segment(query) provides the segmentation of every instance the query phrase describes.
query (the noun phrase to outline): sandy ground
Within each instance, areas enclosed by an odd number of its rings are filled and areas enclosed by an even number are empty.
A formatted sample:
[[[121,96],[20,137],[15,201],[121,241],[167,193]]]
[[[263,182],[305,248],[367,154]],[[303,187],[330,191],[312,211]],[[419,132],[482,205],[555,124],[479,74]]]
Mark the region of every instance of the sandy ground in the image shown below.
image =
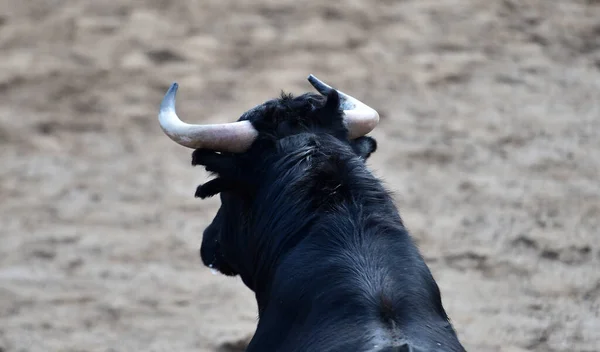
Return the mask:
[[[305,78],[310,72],[379,109],[383,122],[375,132],[380,148],[369,164],[396,194],[397,203],[442,289],[444,303],[468,351],[600,351],[600,2],[596,0],[507,0],[301,1],[164,0],[126,1],[3,0],[0,9],[0,351],[213,351],[230,352],[253,332],[257,318],[253,296],[239,280],[214,275],[201,265],[198,253],[202,232],[216,211],[217,200],[201,201],[193,198],[196,185],[208,179],[206,173],[190,166],[190,151],[171,142],[160,130],[156,117],[158,104],[170,82],[179,81],[178,112],[190,122],[232,122],[245,110],[286,90],[298,94],[311,89]]]

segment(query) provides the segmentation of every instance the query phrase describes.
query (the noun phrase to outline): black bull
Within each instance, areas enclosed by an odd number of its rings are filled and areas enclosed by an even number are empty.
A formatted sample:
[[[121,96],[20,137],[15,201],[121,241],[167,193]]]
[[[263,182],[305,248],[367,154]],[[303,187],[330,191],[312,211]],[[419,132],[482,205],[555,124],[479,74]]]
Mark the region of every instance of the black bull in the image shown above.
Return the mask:
[[[220,194],[221,205],[214,219],[204,232],[200,253],[204,264],[230,276],[238,275],[256,295],[260,322],[246,351],[464,351],[442,305],[439,288],[405,227],[388,191],[367,169],[365,161],[377,148],[376,141],[368,135],[350,140],[345,126],[338,92],[332,89],[326,97],[309,93],[296,97],[283,95],[245,113],[239,120],[249,120],[259,136],[244,153],[217,152],[205,149],[195,149],[191,164],[204,166],[215,178],[197,188],[196,197],[204,198]]]

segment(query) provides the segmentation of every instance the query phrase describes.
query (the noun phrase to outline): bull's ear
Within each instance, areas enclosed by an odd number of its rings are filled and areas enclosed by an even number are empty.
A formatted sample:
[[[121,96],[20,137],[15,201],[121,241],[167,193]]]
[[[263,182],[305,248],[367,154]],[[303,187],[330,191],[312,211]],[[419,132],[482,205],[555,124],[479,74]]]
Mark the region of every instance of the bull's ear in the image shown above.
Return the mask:
[[[335,90],[331,90],[326,97],[326,101],[323,107],[322,107],[316,111],[316,119],[329,128],[336,126],[343,126],[343,112],[340,107],[340,98],[338,92]]]
[[[325,105],[323,108],[324,112],[329,115],[329,114],[333,114],[337,112],[340,108],[340,100],[339,93],[335,90],[331,90],[327,95],[327,100]]]
[[[196,190],[195,197],[203,199],[211,197],[215,195],[232,189],[233,185],[231,181],[229,182],[222,178],[215,178],[203,184],[198,186]]]
[[[363,136],[358,138],[351,141],[351,145],[354,151],[357,155],[365,160],[367,160],[373,152],[374,153],[377,149],[377,143],[375,139],[371,137]]]

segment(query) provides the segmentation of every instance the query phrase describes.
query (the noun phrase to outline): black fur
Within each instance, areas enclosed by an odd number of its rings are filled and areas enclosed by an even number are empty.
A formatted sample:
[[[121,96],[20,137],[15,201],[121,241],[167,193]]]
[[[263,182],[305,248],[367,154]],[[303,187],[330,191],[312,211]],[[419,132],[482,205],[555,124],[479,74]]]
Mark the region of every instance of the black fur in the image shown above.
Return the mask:
[[[350,140],[343,122],[338,93],[334,90],[325,98],[313,93],[295,97],[284,94],[245,113],[239,120],[250,120],[260,135],[247,152],[236,154],[197,150],[193,152],[192,165],[203,165],[216,178],[197,188],[196,196],[202,198],[220,194],[221,206],[215,218],[205,231],[200,252],[203,262],[227,275],[240,275],[244,283],[255,293],[259,312],[259,324],[247,351],[350,351],[403,350],[444,351],[463,351],[443,307],[438,286],[411,239],[389,194],[378,179],[368,171],[364,161],[378,148],[376,142],[371,136]]]

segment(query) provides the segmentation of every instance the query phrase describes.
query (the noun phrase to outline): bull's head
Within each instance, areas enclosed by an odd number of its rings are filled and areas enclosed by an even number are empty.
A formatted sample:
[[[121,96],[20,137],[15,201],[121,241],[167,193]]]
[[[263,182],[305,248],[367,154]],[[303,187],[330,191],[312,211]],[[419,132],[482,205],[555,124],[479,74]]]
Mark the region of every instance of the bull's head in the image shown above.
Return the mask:
[[[245,283],[254,291],[255,287],[250,278],[255,268],[248,267],[257,260],[248,257],[253,250],[242,251],[250,246],[251,237],[246,226],[256,208],[253,204],[256,190],[266,181],[265,170],[270,167],[269,162],[275,162],[272,156],[277,153],[279,158],[305,152],[308,158],[311,145],[329,143],[331,152],[337,155],[349,154],[365,161],[376,149],[376,140],[365,135],[374,129],[379,121],[379,115],[375,110],[349,95],[334,89],[311,74],[307,79],[320,94],[308,93],[294,98],[286,95],[266,102],[244,113],[236,123],[193,125],[181,122],[175,111],[175,97],[178,87],[175,82],[166,93],[160,108],[159,121],[164,132],[174,141],[181,145],[194,149],[192,165],[205,165],[207,171],[219,176],[197,188],[196,197],[204,198],[220,193],[221,205],[213,221],[205,230],[200,253],[204,264],[227,275],[241,275]]]

